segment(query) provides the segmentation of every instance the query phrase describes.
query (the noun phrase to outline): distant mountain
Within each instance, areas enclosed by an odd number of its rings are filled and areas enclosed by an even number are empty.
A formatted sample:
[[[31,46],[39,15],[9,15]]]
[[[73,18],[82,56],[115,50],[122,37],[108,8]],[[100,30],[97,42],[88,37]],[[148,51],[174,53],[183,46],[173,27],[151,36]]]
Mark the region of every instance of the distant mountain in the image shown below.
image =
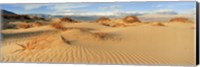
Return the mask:
[[[72,15],[54,15],[40,14],[29,14],[27,15],[34,16],[41,17],[48,20],[54,18],[59,18],[68,17],[78,21],[94,21],[99,18],[103,16],[92,15],[90,16],[86,16]],[[104,17],[115,18],[119,18],[119,16],[106,16]]]
[[[161,14],[168,15],[175,15],[179,13],[176,12],[157,12],[157,14]]]
[[[2,17],[3,22],[7,22],[18,21],[29,21],[42,20],[46,20],[43,18],[34,16],[24,15],[17,14],[13,12],[1,9]]]
[[[0,9],[2,14],[7,14],[14,15],[18,15],[13,12],[5,10]]]
[[[50,19],[54,17],[52,15],[42,14],[27,14],[30,16],[40,17],[46,19]]]
[[[54,15],[40,14],[29,14],[27,15],[34,16],[41,17],[48,20],[54,18],[59,18],[68,17],[78,21],[93,21],[97,19],[98,18],[100,17],[98,16],[77,16],[73,15],[69,16],[61,15]]]

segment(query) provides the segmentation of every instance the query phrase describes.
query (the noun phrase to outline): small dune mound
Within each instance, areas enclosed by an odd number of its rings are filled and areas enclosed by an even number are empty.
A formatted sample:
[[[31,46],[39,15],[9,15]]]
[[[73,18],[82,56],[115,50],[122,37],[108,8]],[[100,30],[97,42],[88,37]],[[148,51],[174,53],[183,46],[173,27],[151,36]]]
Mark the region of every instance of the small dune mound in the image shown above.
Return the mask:
[[[58,23],[62,21],[58,18],[54,18],[49,21],[52,23],[57,23],[58,21]]]
[[[170,22],[182,22],[184,23],[189,22],[193,22],[187,18],[183,17],[177,17],[175,18],[170,19]]]
[[[141,22],[136,16],[125,16],[127,17],[123,18],[123,21],[126,23],[130,23]]]
[[[44,34],[34,37],[30,38],[32,39],[28,39],[30,40],[25,43],[16,43],[17,46],[21,47],[21,49],[16,49],[18,50],[13,51],[13,53],[18,52],[28,51],[37,50],[41,50],[46,48],[49,47],[49,44],[44,44],[42,43],[48,40],[46,39],[50,36],[49,35]],[[39,38],[38,39],[38,37],[39,37]],[[42,45],[41,46],[41,44],[42,44]]]
[[[17,28],[20,29],[26,29],[31,27],[31,25],[25,22],[24,22],[17,24]]]
[[[102,39],[104,40],[109,38],[111,36],[107,33],[103,32],[96,32],[92,34],[97,38]]]
[[[64,18],[54,18],[49,21],[52,22],[73,22],[71,23],[78,22],[72,19],[67,17],[62,17]]]
[[[72,19],[67,17],[64,17],[59,19],[63,22],[78,22]]]
[[[124,27],[128,26],[124,23],[117,23],[112,26],[114,27]]]
[[[62,22],[53,22],[55,23],[51,23],[51,26],[57,29],[64,29],[64,26]]]
[[[38,27],[42,26],[42,22],[35,22],[30,26],[34,27]]]
[[[114,39],[112,34],[104,32],[99,31],[97,32],[92,32],[88,30],[76,29],[72,29],[70,30],[69,30],[65,32],[62,33],[62,36],[66,39],[70,41],[79,40],[113,40]]]
[[[165,24],[158,22],[160,23],[153,23],[152,26],[167,26]]]
[[[102,17],[98,19],[97,18],[96,22],[104,25],[109,25],[109,23],[111,20],[110,19],[105,17]]]
[[[64,24],[63,22],[58,22],[54,21],[56,22],[51,22],[51,26],[57,29],[64,30],[65,29]]]

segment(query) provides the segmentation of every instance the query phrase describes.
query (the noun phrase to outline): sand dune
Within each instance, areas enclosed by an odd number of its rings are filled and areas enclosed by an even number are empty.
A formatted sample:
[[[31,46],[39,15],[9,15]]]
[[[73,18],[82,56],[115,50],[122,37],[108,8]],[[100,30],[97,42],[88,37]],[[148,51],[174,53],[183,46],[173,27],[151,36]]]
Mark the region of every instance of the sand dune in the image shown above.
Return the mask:
[[[144,24],[146,23],[138,23],[134,25],[125,27],[110,27],[102,25],[98,23],[89,23],[85,22],[83,23],[66,23],[65,27],[70,29],[64,31],[60,31],[49,26],[45,26],[33,28],[26,29],[12,30],[2,30],[2,34],[6,36],[3,39],[3,43],[1,46],[1,55],[0,60],[4,62],[43,62],[47,63],[51,62],[58,63],[83,63],[104,64],[143,64],[156,65],[154,64],[161,65],[196,65],[195,59],[196,61],[195,54],[195,31],[194,23],[170,23],[166,22],[162,24],[166,26],[156,26],[152,23]],[[194,29],[191,29],[192,26]]]

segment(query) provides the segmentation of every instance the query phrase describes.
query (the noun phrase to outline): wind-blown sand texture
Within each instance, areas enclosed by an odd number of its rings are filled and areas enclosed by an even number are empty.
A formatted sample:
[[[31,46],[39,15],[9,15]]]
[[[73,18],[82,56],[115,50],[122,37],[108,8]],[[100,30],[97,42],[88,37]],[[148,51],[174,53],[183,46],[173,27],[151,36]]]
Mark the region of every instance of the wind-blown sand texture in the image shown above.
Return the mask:
[[[102,64],[132,64],[165,65],[195,65],[196,61],[195,42],[195,23],[183,23],[175,22],[171,23],[167,22],[159,23],[138,23],[134,25],[125,27],[111,27],[107,26],[97,23],[90,23],[84,22],[82,23],[65,23],[65,29],[67,30],[62,30],[56,29],[50,26],[42,26],[33,28],[12,30],[5,30],[1,31],[3,37],[1,46],[0,51],[1,49],[0,56],[1,54],[0,61],[7,62],[30,62],[59,63],[79,63]]]

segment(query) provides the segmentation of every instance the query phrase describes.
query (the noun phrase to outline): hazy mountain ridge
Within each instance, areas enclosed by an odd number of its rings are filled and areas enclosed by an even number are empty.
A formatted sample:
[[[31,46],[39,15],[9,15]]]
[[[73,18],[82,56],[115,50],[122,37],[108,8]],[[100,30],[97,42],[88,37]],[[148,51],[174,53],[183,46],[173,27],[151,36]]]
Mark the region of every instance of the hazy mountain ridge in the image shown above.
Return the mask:
[[[7,16],[8,14],[13,16],[10,17],[16,16],[15,19],[15,20],[20,20],[20,19],[19,19],[16,19],[17,16],[20,18],[21,15],[21,19],[22,20],[27,20],[36,19],[45,20],[49,20],[53,18],[57,18],[68,17],[78,21],[94,21],[99,18],[103,16],[97,15],[83,15],[85,16],[79,15],[58,15],[42,14],[30,14],[20,15],[13,12],[5,10],[2,10],[3,19],[4,18],[5,18],[4,14],[5,15]],[[179,14],[175,12],[157,12],[156,14],[152,14],[140,13],[117,13],[117,15],[104,16],[104,17],[113,18],[122,18],[126,16],[138,16],[140,20],[145,21],[168,21],[170,18],[182,16],[185,17],[192,19],[195,18],[193,15],[187,15]],[[26,19],[23,19],[24,18]]]
[[[27,14],[21,15],[22,14],[17,14],[13,12],[6,10],[1,9],[2,19],[3,22],[7,22],[18,21],[33,21],[38,20],[36,21],[41,20],[45,20],[45,19],[41,17],[33,16]]]

